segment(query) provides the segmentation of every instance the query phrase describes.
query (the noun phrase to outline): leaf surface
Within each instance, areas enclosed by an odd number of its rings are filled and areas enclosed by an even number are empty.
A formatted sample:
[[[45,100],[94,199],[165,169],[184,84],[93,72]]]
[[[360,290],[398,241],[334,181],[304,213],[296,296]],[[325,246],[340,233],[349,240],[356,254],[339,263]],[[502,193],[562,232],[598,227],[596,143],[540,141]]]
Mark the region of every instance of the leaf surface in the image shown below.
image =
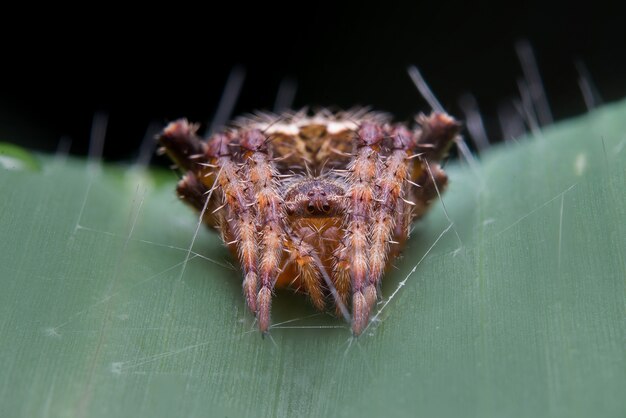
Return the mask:
[[[198,219],[175,198],[173,173],[148,173],[135,168],[102,167],[79,160],[56,161],[51,157],[39,157],[39,171],[23,169],[0,171],[0,392],[0,416],[27,417],[315,416],[616,417],[626,415],[626,150],[626,102],[621,102],[544,130],[541,137],[522,139],[516,144],[492,148],[474,171],[464,164],[450,164],[451,183],[443,198],[447,214],[440,203],[414,230],[403,259],[386,276],[376,320],[362,337],[353,341],[343,320],[315,313],[304,297],[280,291],[274,301],[272,338],[261,339],[245,306],[240,290],[241,277],[216,234],[201,227],[189,253]]]

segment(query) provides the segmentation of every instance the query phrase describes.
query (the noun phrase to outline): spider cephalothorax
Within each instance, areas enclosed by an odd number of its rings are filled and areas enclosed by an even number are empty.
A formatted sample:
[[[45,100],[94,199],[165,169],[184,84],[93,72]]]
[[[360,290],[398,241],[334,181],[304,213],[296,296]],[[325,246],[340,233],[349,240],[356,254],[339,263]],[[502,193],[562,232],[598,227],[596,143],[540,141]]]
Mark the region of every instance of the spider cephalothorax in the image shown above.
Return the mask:
[[[385,270],[400,251],[407,238],[411,222],[423,214],[447,183],[447,176],[438,164],[459,132],[459,124],[450,116],[440,113],[418,116],[415,129],[393,122],[384,114],[359,110],[337,113],[322,111],[311,115],[305,111],[278,115],[263,114],[238,120],[229,128],[203,141],[196,134],[197,127],[183,120],[170,123],[159,137],[163,149],[185,174],[177,187],[180,198],[203,213],[203,221],[211,227],[219,230],[225,243],[239,260],[243,271],[243,290],[247,305],[258,320],[259,329],[264,333],[269,330],[271,297],[274,288],[288,286],[308,294],[314,306],[322,311],[331,302],[338,313],[351,320],[353,335],[359,335],[367,325],[370,314],[380,295],[380,283]]]

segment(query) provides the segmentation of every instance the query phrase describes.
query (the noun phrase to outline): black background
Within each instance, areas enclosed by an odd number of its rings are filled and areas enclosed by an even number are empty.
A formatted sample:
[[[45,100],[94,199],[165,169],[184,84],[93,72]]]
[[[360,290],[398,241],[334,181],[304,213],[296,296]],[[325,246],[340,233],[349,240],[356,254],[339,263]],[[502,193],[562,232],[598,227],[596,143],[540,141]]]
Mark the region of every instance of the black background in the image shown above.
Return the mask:
[[[106,159],[133,159],[151,120],[163,123],[182,116],[206,123],[214,113],[231,68],[241,64],[247,75],[234,113],[272,108],[280,82],[287,76],[298,81],[294,107],[309,105],[337,106],[370,105],[407,120],[415,112],[429,110],[407,76],[406,67],[416,63],[444,106],[453,114],[461,115],[457,98],[469,91],[477,98],[492,141],[500,138],[496,107],[518,97],[517,80],[522,74],[515,50],[516,42],[525,38],[533,45],[555,120],[587,111],[577,84],[576,60],[583,60],[605,102],[626,97],[626,14],[623,6],[597,3],[578,5],[556,2],[510,4],[469,2],[457,5],[441,2],[410,2],[398,3],[369,1],[357,3],[290,3],[282,6],[231,4],[202,4],[209,10],[201,10],[194,6],[172,3],[135,12],[103,3],[89,5],[96,9],[38,9],[15,14],[14,27],[3,29],[3,76],[0,82],[0,141],[13,142],[36,149],[54,151],[62,137],[71,138],[71,153],[86,154],[93,114],[100,110],[110,115],[104,153]]]

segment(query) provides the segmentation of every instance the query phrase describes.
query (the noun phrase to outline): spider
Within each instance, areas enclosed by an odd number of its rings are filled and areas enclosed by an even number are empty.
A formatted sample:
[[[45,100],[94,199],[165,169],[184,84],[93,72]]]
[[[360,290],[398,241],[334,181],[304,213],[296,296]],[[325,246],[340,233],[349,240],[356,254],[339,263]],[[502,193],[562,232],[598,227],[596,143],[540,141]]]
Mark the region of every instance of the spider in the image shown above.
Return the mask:
[[[227,128],[203,141],[197,134],[198,126],[182,119],[170,123],[158,137],[161,148],[184,174],[176,187],[179,198],[200,212],[204,223],[220,232],[225,244],[239,261],[243,272],[243,294],[249,310],[255,315],[262,335],[269,331],[272,296],[274,288],[289,287],[307,294],[312,304],[323,312],[329,303],[350,322],[353,335],[359,336],[367,326],[371,312],[380,297],[380,284],[385,271],[399,254],[408,237],[411,223],[422,216],[447,184],[447,176],[439,164],[458,135],[461,125],[449,115],[439,112],[418,116],[413,130],[403,123],[393,123],[388,115],[363,109],[347,111],[322,110],[314,113],[305,110],[280,114],[261,113],[237,119]]]

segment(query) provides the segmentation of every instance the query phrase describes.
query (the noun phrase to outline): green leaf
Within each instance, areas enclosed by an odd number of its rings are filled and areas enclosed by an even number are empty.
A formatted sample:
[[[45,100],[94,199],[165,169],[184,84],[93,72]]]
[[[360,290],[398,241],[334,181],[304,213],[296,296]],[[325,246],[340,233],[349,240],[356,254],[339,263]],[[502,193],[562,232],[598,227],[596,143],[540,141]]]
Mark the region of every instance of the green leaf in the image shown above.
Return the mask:
[[[280,291],[274,301],[272,338],[261,339],[245,307],[240,288],[241,278],[216,234],[201,227],[191,253],[187,253],[198,224],[195,215],[175,198],[173,173],[146,173],[138,169],[111,167],[70,159],[62,163],[44,156],[40,172],[0,170],[0,417],[103,417],[304,416],[623,417],[626,413],[626,215],[626,101],[544,130],[542,136],[492,149],[476,168],[450,164],[451,184],[443,199],[452,225],[440,204],[416,227],[403,258],[384,280],[384,296],[375,323],[357,340],[351,340],[349,329],[339,318],[316,314],[304,297]]]
[[[35,157],[27,151],[15,145],[7,143],[0,142],[0,169],[7,170],[35,170],[39,169],[39,164]]]

